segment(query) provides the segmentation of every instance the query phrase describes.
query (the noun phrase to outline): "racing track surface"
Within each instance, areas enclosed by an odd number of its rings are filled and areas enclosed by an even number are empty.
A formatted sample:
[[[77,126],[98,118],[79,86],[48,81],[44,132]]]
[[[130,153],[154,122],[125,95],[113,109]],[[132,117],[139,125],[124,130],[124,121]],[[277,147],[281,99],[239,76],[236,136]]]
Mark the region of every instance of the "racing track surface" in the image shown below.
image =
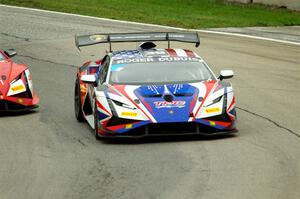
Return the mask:
[[[85,60],[103,56],[105,45],[84,49],[80,54],[75,47],[73,36],[77,33],[147,31],[160,30],[149,26],[135,25],[32,11],[27,11],[11,8],[0,7],[0,48],[14,47],[19,53],[16,59],[29,65],[33,77],[34,85],[40,97],[40,112],[13,116],[0,116],[0,199],[44,199],[81,198],[170,199],[176,198],[183,199],[199,198],[208,199],[300,199],[299,161],[300,157],[299,146],[299,114],[300,46],[244,38],[201,33],[202,45],[196,50],[211,66],[217,75],[222,68],[232,68],[236,75],[232,80],[237,98],[239,135],[235,136],[207,139],[200,137],[151,138],[133,141],[96,141],[88,125],[76,121],[73,110],[73,89],[76,67]],[[195,49],[190,45],[181,44],[186,48]],[[136,47],[132,44],[126,47]]]

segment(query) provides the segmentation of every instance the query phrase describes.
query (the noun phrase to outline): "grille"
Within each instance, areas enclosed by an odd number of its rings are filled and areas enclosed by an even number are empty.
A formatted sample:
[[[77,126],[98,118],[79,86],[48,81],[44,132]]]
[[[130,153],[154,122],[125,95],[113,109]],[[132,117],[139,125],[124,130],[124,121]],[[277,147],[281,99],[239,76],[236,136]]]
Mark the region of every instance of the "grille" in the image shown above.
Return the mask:
[[[219,115],[206,118],[205,119],[214,121],[218,121],[231,122],[231,120],[228,115],[227,113],[222,113],[224,114]]]
[[[130,136],[135,137],[149,135],[157,136],[164,135],[162,136],[173,135],[180,135],[201,134],[208,134],[206,135],[212,134],[217,132],[218,130],[212,127],[193,122],[184,122],[180,123],[152,123],[145,126],[139,127],[120,134],[117,136]]]
[[[28,91],[20,93],[16,95],[14,95],[14,97],[23,98],[32,98],[32,95],[29,89],[26,90]]]
[[[0,101],[0,111],[3,110],[1,111],[10,110],[15,110],[24,109],[25,107],[25,106],[15,103],[9,101],[1,100]]]
[[[142,136],[146,135],[146,128],[148,127],[143,126],[141,127],[139,127],[126,132],[121,134],[121,136]]]
[[[136,122],[136,120],[132,120],[128,119],[120,118],[113,116],[109,121],[107,124],[108,128],[110,126],[120,125],[121,124],[126,124]]]
[[[197,132],[198,124],[194,123],[189,123],[186,122],[182,123],[167,123],[149,124],[148,127],[148,133],[151,134],[186,134],[195,133]]]

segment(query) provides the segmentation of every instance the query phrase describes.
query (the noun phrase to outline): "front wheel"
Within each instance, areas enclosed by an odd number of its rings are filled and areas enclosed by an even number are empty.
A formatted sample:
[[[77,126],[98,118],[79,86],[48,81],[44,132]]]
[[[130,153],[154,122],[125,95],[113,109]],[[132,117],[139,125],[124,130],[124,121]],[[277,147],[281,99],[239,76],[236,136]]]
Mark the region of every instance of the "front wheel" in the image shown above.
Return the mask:
[[[80,122],[84,122],[85,120],[83,114],[81,101],[80,92],[80,86],[78,78],[76,78],[75,86],[74,99],[74,105],[75,115],[76,119]]]

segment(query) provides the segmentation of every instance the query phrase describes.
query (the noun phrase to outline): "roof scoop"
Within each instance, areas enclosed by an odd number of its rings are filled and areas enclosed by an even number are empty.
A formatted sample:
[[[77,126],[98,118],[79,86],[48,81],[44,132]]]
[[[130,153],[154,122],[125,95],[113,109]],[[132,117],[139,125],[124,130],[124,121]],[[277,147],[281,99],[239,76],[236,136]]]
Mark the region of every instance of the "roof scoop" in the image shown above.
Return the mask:
[[[139,44],[139,48],[143,50],[146,50],[151,49],[156,47],[156,43],[155,45],[154,43],[150,41],[148,42],[141,42],[143,43]]]

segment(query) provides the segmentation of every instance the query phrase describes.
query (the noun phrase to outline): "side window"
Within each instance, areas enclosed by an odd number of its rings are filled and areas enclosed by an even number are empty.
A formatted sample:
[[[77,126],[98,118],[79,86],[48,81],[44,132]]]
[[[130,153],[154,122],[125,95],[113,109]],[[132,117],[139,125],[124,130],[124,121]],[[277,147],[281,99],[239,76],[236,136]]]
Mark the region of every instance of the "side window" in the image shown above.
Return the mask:
[[[99,65],[98,76],[100,79],[101,77],[101,76],[103,65],[104,64],[107,57],[107,55],[103,57],[101,61],[101,64]]]
[[[0,61],[5,60],[5,59],[4,55],[2,55],[1,51],[0,54]]]
[[[108,56],[104,58],[104,61],[101,68],[100,75],[100,83],[103,84],[105,82],[108,71],[110,60]]]

